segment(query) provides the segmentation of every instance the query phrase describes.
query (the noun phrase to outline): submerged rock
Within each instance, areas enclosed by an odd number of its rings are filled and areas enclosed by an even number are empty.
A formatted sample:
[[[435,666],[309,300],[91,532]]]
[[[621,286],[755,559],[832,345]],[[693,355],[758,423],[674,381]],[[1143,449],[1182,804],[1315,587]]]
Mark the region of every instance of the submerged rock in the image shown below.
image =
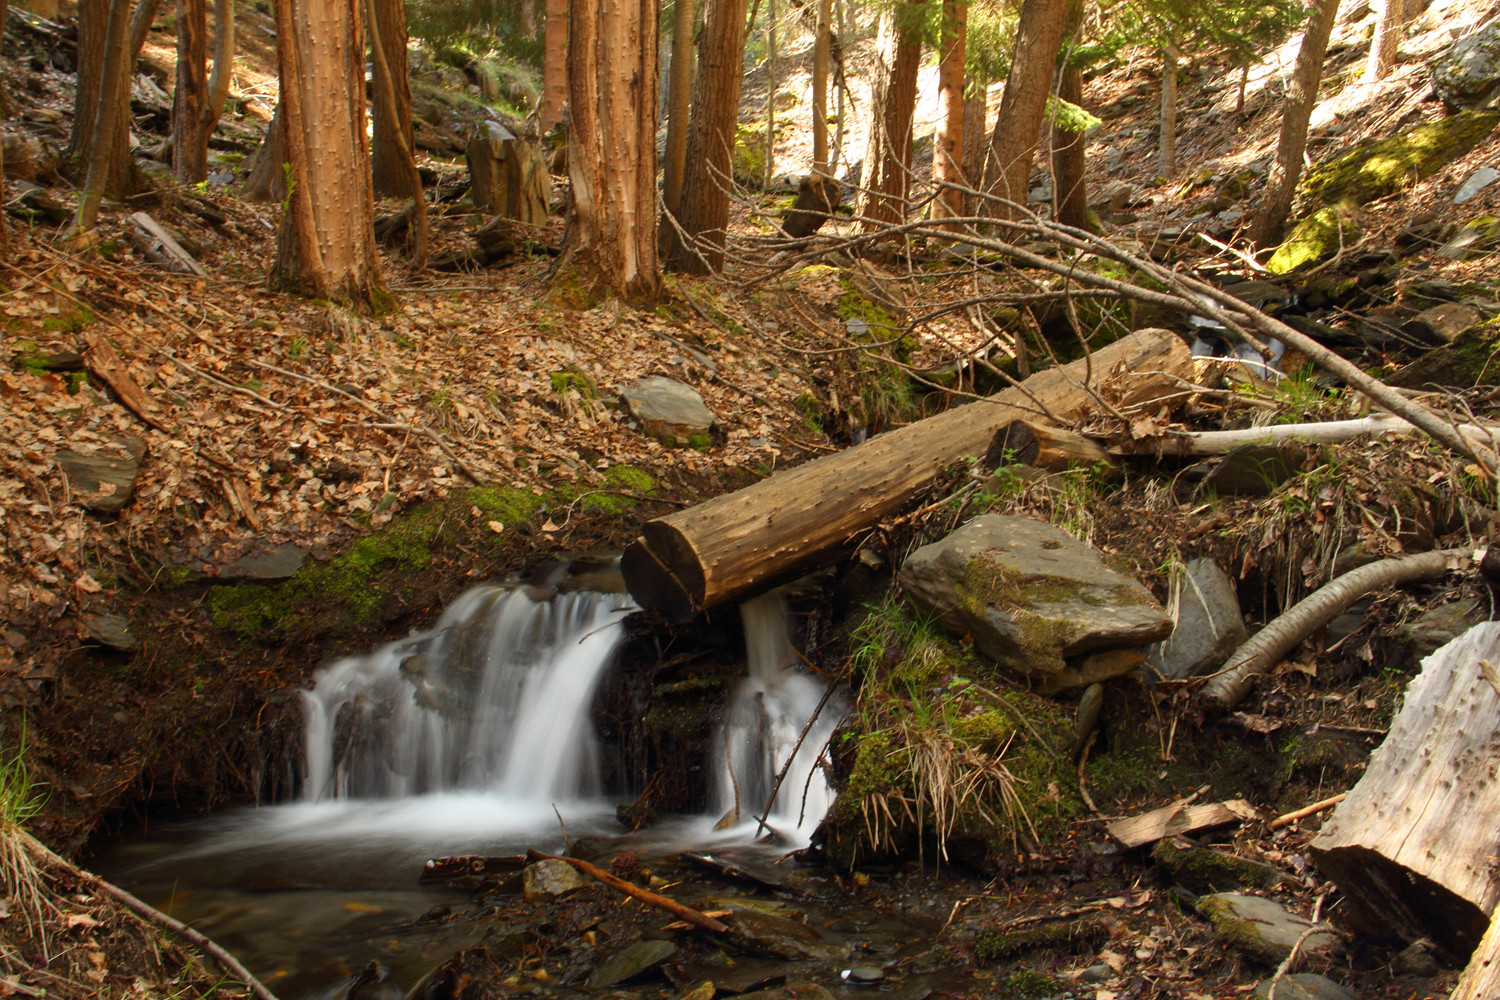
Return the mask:
[[[678,948],[673,942],[661,940],[641,940],[610,956],[598,967],[590,978],[589,985],[594,988],[608,987],[632,978],[656,966],[677,952]]]
[[[1271,964],[1283,961],[1304,932],[1314,925],[1310,921],[1291,912],[1279,903],[1269,899],[1237,893],[1222,893],[1201,897],[1197,903],[1198,912],[1209,920],[1218,934],[1230,944],[1251,956]],[[1303,941],[1300,954],[1327,954],[1341,944],[1332,925],[1318,924],[1319,930]]]
[[[639,422],[644,433],[669,445],[688,446],[707,445],[710,432],[717,420],[697,392],[685,384],[661,376],[652,376],[627,384],[620,389],[620,398],[631,416]]]
[[[940,541],[924,546],[908,557],[899,574],[907,596],[924,612],[935,614],[953,635],[971,634],[979,650],[998,663],[1032,679],[1055,678],[1069,668],[1064,658],[1108,648],[1142,645],[1168,636],[1172,622],[1144,585],[1105,566],[1098,553],[1051,524],[1027,518],[1002,515],[979,516]],[[1132,670],[1140,658],[1113,657],[1115,674]],[[1083,684],[1103,679],[1098,670],[1079,673],[1075,681]]]

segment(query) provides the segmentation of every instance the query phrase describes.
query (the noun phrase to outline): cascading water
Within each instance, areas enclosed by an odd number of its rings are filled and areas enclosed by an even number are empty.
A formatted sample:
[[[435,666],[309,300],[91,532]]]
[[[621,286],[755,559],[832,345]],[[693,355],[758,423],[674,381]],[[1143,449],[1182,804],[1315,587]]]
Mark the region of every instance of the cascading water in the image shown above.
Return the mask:
[[[825,683],[796,669],[797,658],[788,638],[788,618],[784,598],[774,591],[749,600],[741,606],[749,674],[738,686],[726,717],[716,783],[717,808],[721,814],[737,814],[742,823],[759,816],[775,784],[777,774],[795,752],[766,821],[782,832],[796,831],[805,838],[823,818],[835,796],[818,761],[846,708],[846,699],[837,691],[825,705],[798,747],[798,739],[825,694]]]

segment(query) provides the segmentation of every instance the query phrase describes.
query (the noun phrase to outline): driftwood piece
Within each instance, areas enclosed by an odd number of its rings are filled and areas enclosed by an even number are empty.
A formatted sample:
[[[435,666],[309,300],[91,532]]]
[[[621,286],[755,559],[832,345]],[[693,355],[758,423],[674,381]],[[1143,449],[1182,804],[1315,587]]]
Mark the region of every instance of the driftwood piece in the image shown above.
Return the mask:
[[[207,273],[191,254],[183,248],[169,232],[145,212],[135,212],[129,217],[137,228],[132,240],[149,259],[170,271],[180,273],[189,273],[202,277]],[[141,235],[145,239],[135,239],[136,234]]]
[[[1372,755],[1366,771],[1310,845],[1315,864],[1343,891],[1346,917],[1362,933],[1403,943],[1428,936],[1463,957],[1485,936],[1500,895],[1495,859],[1500,856],[1500,786],[1496,779],[1497,746],[1500,742],[1500,694],[1485,676],[1482,664],[1500,660],[1500,622],[1484,622],[1427,657],[1410,685],[1385,741]]]
[[[518,138],[496,122],[480,123],[466,149],[466,157],[471,179],[471,195],[475,208],[483,212],[491,212],[532,225],[546,225],[550,195],[550,179],[538,152],[532,144]]]
[[[88,348],[85,354],[85,363],[90,371],[101,378],[119,397],[124,404],[146,423],[160,430],[166,431],[170,428],[156,404],[132,378],[111,345],[98,333],[86,331],[84,337]]]
[[[1332,620],[1362,597],[1376,590],[1441,576],[1470,555],[1467,549],[1449,549],[1381,560],[1360,567],[1336,578],[1293,606],[1254,635],[1228,658],[1224,669],[1210,677],[1198,697],[1202,706],[1215,711],[1224,711],[1237,705],[1248,692],[1256,677],[1268,671],[1309,635]]]
[[[1011,421],[996,431],[983,460],[983,466],[990,469],[1018,463],[1049,471],[1065,471],[1076,466],[1100,464],[1113,467],[1115,463],[1109,454],[1097,441],[1076,433],[1033,420]]]
[[[1245,444],[1291,441],[1319,444],[1338,444],[1365,436],[1418,433],[1419,429],[1407,420],[1392,414],[1374,414],[1366,417],[1344,420],[1244,428],[1233,430],[1171,433],[1134,440],[1111,442],[1107,450],[1113,454],[1146,454],[1192,456],[1205,456],[1221,454]],[[1454,425],[1463,438],[1493,449],[1500,445],[1500,427],[1466,423]]]
[[[1147,813],[1110,822],[1106,829],[1110,836],[1124,848],[1131,849],[1155,842],[1170,836],[1188,833],[1257,817],[1255,807],[1244,800],[1231,801],[1190,805],[1178,803],[1159,808]]]
[[[1493,1000],[1500,995],[1500,918],[1492,919],[1484,936],[1476,947],[1465,969],[1448,1000]]]
[[[1140,330],[1083,360],[1036,374],[1017,387],[872,438],[856,447],[803,464],[746,488],[647,523],[623,556],[622,568],[628,588],[638,602],[680,621],[777,578],[798,573],[837,557],[875,522],[902,509],[949,464],[983,453],[998,425],[1044,411],[1060,419],[1095,404],[1096,393],[1120,400],[1140,401],[1178,390],[1192,367],[1187,345],[1171,330]]]
[[[619,878],[599,867],[583,860],[569,857],[550,855],[534,850],[528,850],[527,857],[531,861],[550,860],[562,861],[608,886],[649,904],[665,910],[698,927],[724,934],[729,930],[728,926],[698,910]]]

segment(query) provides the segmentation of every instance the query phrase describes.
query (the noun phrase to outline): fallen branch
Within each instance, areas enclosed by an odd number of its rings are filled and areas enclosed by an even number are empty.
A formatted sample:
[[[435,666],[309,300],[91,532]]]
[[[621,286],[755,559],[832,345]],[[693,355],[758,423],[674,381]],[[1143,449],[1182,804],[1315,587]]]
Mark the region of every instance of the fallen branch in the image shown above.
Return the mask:
[[[667,911],[696,926],[719,933],[728,933],[728,926],[698,910],[624,880],[588,862],[575,858],[550,855],[534,850],[527,850],[527,858],[532,861],[553,860],[565,862],[581,872],[627,895]]]
[[[1221,454],[1241,445],[1294,441],[1318,444],[1338,444],[1366,435],[1409,434],[1420,429],[1404,418],[1390,414],[1375,414],[1355,419],[1253,427],[1233,430],[1194,432],[1177,432],[1130,441],[1111,442],[1107,450],[1113,454],[1163,454],[1185,456],[1203,456]],[[1468,423],[1452,425],[1459,434],[1481,446],[1495,448],[1500,439],[1500,427]]]
[[[1213,711],[1224,711],[1237,705],[1249,690],[1255,677],[1268,671],[1311,633],[1326,624],[1366,594],[1378,589],[1441,576],[1471,553],[1466,549],[1447,549],[1378,561],[1358,568],[1335,579],[1293,606],[1254,635],[1229,657],[1225,668],[1209,677],[1198,697],[1200,704]]]
[[[1270,829],[1275,830],[1289,825],[1301,819],[1331,808],[1344,800],[1348,794],[1344,792],[1279,816],[1270,822]]]

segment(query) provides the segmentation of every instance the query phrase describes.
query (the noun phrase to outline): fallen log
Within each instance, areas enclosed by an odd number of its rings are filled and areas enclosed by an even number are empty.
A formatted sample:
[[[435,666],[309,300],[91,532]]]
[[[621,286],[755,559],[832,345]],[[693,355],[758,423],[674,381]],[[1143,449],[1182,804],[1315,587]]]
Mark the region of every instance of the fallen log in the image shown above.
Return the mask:
[[[803,464],[746,488],[646,523],[639,538],[624,551],[622,568],[627,586],[638,603],[680,621],[768,582],[830,561],[846,550],[862,530],[902,508],[948,464],[984,453],[996,429],[1007,421],[1026,418],[1064,419],[1094,404],[1100,394],[1121,407],[1176,391],[1191,376],[1192,364],[1187,345],[1171,330],[1141,330],[1076,362],[1031,376],[1017,387],[874,437],[856,447]]]
[[[1500,895],[1494,860],[1500,853],[1500,782],[1495,781],[1495,746],[1500,734],[1500,693],[1486,678],[1481,664],[1500,659],[1500,622],[1485,622],[1428,656],[1410,684],[1384,743],[1372,754],[1366,771],[1311,844],[1313,861],[1343,892],[1345,917],[1363,934],[1402,943],[1429,936],[1462,957],[1468,955],[1485,935]],[[1494,997],[1493,989],[1477,995]]]
[[[1003,426],[995,432],[982,464],[989,469],[1019,463],[1047,471],[1065,471],[1076,466],[1102,464],[1113,468],[1114,462],[1109,454],[1096,440],[1034,420],[1016,420]]]
[[[1419,428],[1399,416],[1382,413],[1355,419],[1266,426],[1220,431],[1178,432],[1155,435],[1132,441],[1110,442],[1107,452],[1117,455],[1140,454],[1190,456],[1205,456],[1221,454],[1245,444],[1294,441],[1318,444],[1338,444],[1368,435],[1417,433]],[[1470,423],[1453,425],[1460,435],[1476,444],[1495,449],[1500,443],[1500,427]]]
[[[1489,927],[1480,943],[1475,949],[1469,962],[1450,996],[1450,1000],[1491,1000],[1500,995],[1500,919],[1492,919]]]
[[[206,276],[206,272],[196,259],[180,245],[176,238],[148,214],[144,212],[134,212],[130,218],[136,229],[129,233],[133,241],[147,258],[172,272]]]

